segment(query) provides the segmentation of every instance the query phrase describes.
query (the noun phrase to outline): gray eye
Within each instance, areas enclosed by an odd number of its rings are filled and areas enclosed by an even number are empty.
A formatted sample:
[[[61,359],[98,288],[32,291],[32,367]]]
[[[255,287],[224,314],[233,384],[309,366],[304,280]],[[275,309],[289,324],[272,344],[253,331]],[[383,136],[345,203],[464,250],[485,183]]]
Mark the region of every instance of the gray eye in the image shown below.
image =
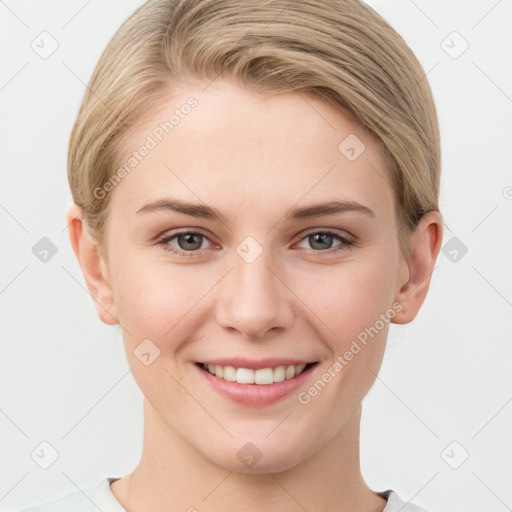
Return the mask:
[[[203,239],[203,235],[195,233],[185,233],[177,235],[173,238],[177,239],[179,248],[186,251],[191,251],[200,249],[202,244]]]
[[[308,235],[308,240],[312,248],[316,249],[323,250],[331,248],[334,237],[327,233],[317,233]]]

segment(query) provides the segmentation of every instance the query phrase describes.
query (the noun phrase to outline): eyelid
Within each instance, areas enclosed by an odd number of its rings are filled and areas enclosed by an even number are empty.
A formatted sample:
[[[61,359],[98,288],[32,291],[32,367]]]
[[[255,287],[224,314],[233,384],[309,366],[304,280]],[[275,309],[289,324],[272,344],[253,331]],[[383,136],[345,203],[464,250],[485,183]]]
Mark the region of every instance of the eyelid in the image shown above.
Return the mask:
[[[305,231],[301,232],[297,237],[297,241],[302,241],[305,237],[311,234],[322,233],[335,235],[346,240],[348,242],[355,243],[357,238],[346,231],[333,228],[314,228],[310,228]]]
[[[154,238],[157,242],[166,239],[173,238],[181,234],[199,234],[210,240],[212,237],[205,229],[191,226],[190,227],[182,228],[169,229],[158,235]]]
[[[311,234],[318,233],[334,234],[343,238],[350,242],[355,243],[356,241],[354,236],[347,232],[332,228],[317,228],[313,227],[306,230],[297,235],[295,243],[303,240],[307,236]],[[212,242],[210,235],[205,232],[202,228],[190,227],[185,228],[176,228],[176,230],[168,230],[154,238],[158,242],[167,239],[171,239],[181,234],[200,234]]]
[[[160,235],[156,237],[156,245],[163,244],[183,234],[195,234],[200,235],[204,238],[208,240],[211,244],[215,244],[210,234],[206,233],[202,228],[189,227],[187,228],[176,228],[176,230],[167,230]],[[190,253],[199,253],[199,251],[187,251]]]
[[[335,254],[351,248],[357,244],[357,239],[352,235],[343,230],[340,234],[340,230],[332,228],[323,228],[313,227],[299,234],[294,245],[303,242],[309,235],[319,233],[326,234],[331,236],[341,243],[337,246],[323,250],[305,249],[307,252],[315,254]],[[202,256],[205,249],[201,250],[187,251],[171,246],[170,241],[182,234],[197,234],[208,240],[211,244],[215,244],[205,232],[200,228],[186,227],[164,232],[165,233],[157,238],[157,245],[161,247],[168,252],[176,254],[182,257],[198,257]]]

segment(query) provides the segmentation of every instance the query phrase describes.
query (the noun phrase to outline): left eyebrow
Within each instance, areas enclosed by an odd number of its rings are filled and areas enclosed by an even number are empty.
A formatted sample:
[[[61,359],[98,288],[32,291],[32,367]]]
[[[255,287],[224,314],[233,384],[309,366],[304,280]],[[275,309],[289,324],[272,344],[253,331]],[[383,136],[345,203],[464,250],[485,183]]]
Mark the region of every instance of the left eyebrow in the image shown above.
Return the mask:
[[[354,201],[340,200],[334,200],[324,203],[319,203],[303,207],[297,207],[288,211],[284,218],[286,221],[295,220],[299,220],[321,216],[352,211],[362,213],[376,219],[375,213],[368,207]],[[137,214],[151,212],[161,210],[169,210],[174,211],[195,217],[209,219],[213,220],[216,219],[226,223],[226,218],[219,212],[215,209],[203,204],[185,202],[174,199],[160,199],[145,205],[136,212]]]
[[[285,220],[298,220],[325,215],[329,215],[351,211],[362,213],[376,219],[375,213],[368,207],[354,201],[342,200],[334,200],[324,203],[319,203],[304,207],[295,208],[289,211],[285,216]]]

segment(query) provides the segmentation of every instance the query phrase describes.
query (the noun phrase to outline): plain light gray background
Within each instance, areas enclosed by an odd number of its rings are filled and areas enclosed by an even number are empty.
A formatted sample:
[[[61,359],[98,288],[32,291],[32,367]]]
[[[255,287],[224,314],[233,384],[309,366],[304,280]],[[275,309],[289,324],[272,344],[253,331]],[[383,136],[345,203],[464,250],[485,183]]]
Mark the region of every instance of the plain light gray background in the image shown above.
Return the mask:
[[[361,436],[361,466],[367,482],[374,490],[395,489],[401,497],[432,511],[503,511],[512,509],[512,373],[509,366],[512,359],[512,179],[510,150],[512,138],[511,1],[373,0],[368,2],[396,28],[420,59],[433,90],[439,114],[443,149],[441,207],[445,222],[444,247],[437,263],[427,301],[414,323],[404,326],[391,325],[386,356],[379,377],[365,400]],[[0,510],[10,511],[51,500],[90,485],[100,477],[124,475],[138,463],[142,439],[142,395],[128,369],[119,329],[100,323],[67,237],[65,213],[71,200],[66,177],[67,143],[80,101],[99,56],[121,23],[142,2],[129,0],[35,2],[7,0],[0,2],[2,65],[0,69],[1,135],[2,147],[0,201],[1,253],[0,278],[0,428]],[[58,251],[44,264],[31,251],[42,237],[49,238]],[[52,449],[42,442],[51,444],[59,458],[45,470],[30,455],[42,450],[51,458]],[[52,47],[47,31],[58,44],[56,51],[45,59],[33,49],[44,36],[46,50]]]

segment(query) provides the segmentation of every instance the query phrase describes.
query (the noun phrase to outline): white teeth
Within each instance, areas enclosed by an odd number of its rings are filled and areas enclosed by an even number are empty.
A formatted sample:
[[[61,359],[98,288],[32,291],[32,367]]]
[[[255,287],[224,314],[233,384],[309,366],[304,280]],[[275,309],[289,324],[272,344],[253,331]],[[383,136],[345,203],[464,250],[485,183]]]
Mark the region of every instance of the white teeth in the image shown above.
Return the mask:
[[[279,366],[274,369],[274,374],[273,378],[274,382],[280,382],[285,380],[285,370],[286,370],[285,366]]]
[[[291,365],[286,368],[285,377],[287,380],[293,378],[295,375],[295,366]]]
[[[237,382],[241,384],[252,384],[267,385],[291,379],[303,372],[307,364],[283,366],[278,366],[274,368],[264,368],[256,370],[245,368],[236,368],[232,366],[226,366],[203,364],[203,367],[211,374],[230,382]]]
[[[305,369],[306,365],[307,364],[300,364],[302,365],[297,365],[295,370],[295,374],[297,375],[299,374]]]
[[[236,370],[234,367],[230,366],[226,366],[225,368],[224,366],[224,373],[223,378],[228,381],[232,381],[232,382],[236,381]]]
[[[254,382],[257,384],[271,384],[274,382],[273,377],[273,372],[272,368],[266,368],[262,369],[259,369],[254,371]]]
[[[245,368],[238,368],[236,371],[236,380],[238,383],[245,384],[254,384],[254,370]]]
[[[223,378],[224,374],[224,369],[222,366],[216,365],[215,366],[215,375],[221,378]]]

